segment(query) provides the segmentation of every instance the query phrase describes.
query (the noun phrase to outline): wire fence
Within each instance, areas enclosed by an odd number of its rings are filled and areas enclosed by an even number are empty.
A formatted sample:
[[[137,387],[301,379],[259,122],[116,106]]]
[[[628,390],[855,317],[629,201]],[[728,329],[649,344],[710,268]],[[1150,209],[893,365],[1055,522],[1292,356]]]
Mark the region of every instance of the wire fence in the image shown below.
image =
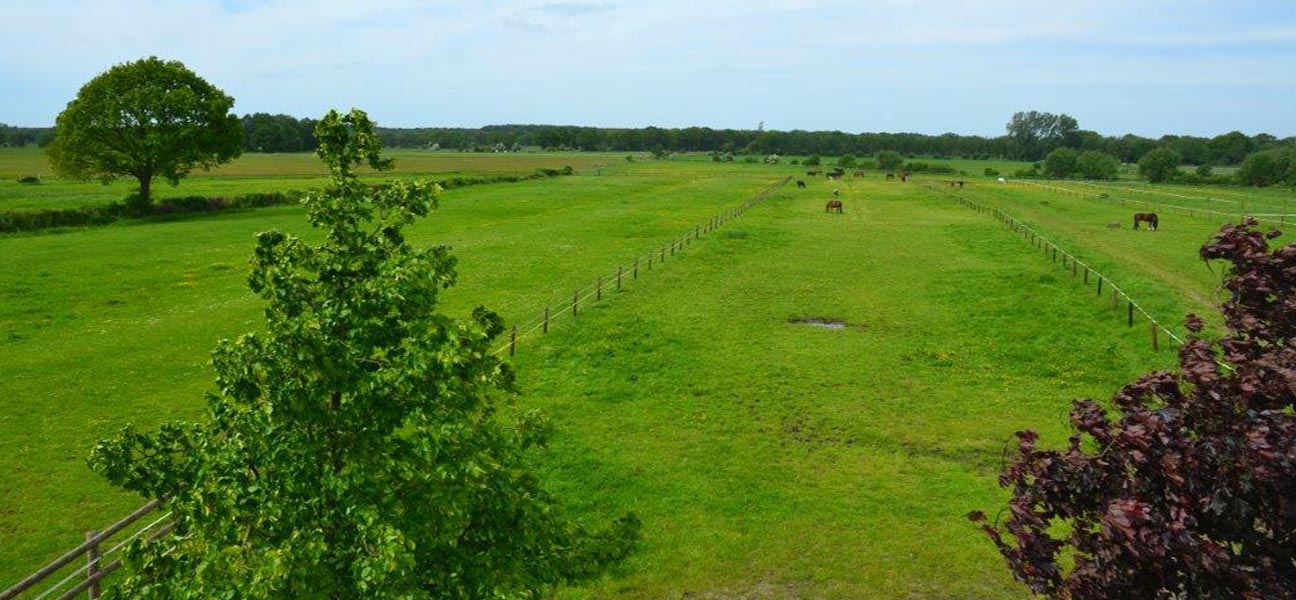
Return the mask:
[[[601,301],[607,293],[619,291],[648,273],[661,268],[673,257],[704,236],[712,233],[743,214],[753,206],[792,180],[792,176],[787,176],[763,189],[737,206],[692,227],[673,239],[610,269],[587,285],[572,292],[571,299],[531,310],[533,317],[509,328],[508,339],[492,351],[497,356],[507,353],[511,356],[515,354],[519,342],[546,333],[564,316],[574,318],[578,316],[582,308],[593,302]]]
[[[1119,310],[1122,299],[1126,304],[1127,325],[1133,328],[1136,312],[1150,324],[1150,337],[1152,348],[1158,351],[1160,346],[1160,333],[1164,332],[1169,339],[1180,346],[1184,344],[1183,338],[1165,326],[1111,279],[1044,236],[1033,228],[998,208],[973,201],[961,193],[944,190],[928,183],[927,189],[939,192],[951,197],[967,208],[993,217],[1049,256],[1055,264],[1060,261],[1062,269],[1069,269],[1074,279],[1082,277],[1085,284],[1090,285],[1092,279],[1098,296],[1102,297],[1106,286],[1113,310]]]
[[[170,532],[175,525],[170,511],[132,531],[131,526],[158,508],[160,501],[153,500],[101,531],[87,531],[86,541],[0,593],[0,600],[13,600],[30,591],[35,596],[27,596],[32,600],[44,600],[51,598],[66,600],[84,593],[92,600],[99,597],[101,581],[122,566],[124,554],[129,545],[142,537],[147,542],[154,541]],[[658,270],[670,259],[704,236],[719,229],[792,180],[789,176],[770,185],[740,204],[697,225],[670,241],[632,259],[631,263],[619,265],[587,286],[574,290],[570,301],[536,311],[536,317],[510,328],[507,341],[492,350],[493,355],[515,354],[519,341],[548,332],[564,314],[577,317],[582,307],[601,300],[606,293],[620,290],[654,270]],[[32,589],[59,574],[64,574],[59,580],[37,592]],[[100,547],[107,544],[117,534],[127,535],[106,551],[100,552]],[[71,564],[82,556],[86,558],[85,563],[74,569]]]

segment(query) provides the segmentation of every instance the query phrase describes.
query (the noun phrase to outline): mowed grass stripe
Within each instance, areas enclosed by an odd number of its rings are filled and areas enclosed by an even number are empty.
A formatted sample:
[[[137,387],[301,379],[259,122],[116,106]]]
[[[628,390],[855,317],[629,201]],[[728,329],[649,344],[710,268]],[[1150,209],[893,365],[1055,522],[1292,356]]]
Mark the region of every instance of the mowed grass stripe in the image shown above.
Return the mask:
[[[988,542],[962,517],[969,509],[993,509],[1004,501],[994,482],[1005,444],[1018,428],[1039,428],[1049,444],[1063,445],[1068,400],[1082,396],[1105,397],[1141,371],[1170,364],[1173,352],[1151,353],[1144,338],[1105,318],[1107,309],[1077,300],[1070,283],[990,220],[910,186],[842,181],[845,215],[824,215],[825,190],[821,185],[760,205],[726,230],[704,239],[659,276],[581,314],[579,325],[543,336],[518,354],[523,407],[543,407],[555,418],[558,434],[551,451],[537,458],[553,490],[592,520],[634,509],[645,521],[645,544],[619,577],[565,593],[569,597],[743,597],[747,595],[828,597],[1023,598]],[[852,324],[841,331],[791,324],[788,317],[827,316]]]
[[[212,387],[207,358],[216,340],[259,328],[261,302],[247,292],[245,283],[255,232],[273,228],[297,232],[313,240],[300,207],[279,207],[166,223],[128,223],[55,235],[1,237],[0,250],[8,267],[0,273],[0,399],[0,547],[0,581],[15,580],[81,539],[82,531],[104,525],[139,505],[139,498],[113,490],[85,468],[84,460],[92,444],[130,421],[147,428],[167,420],[201,416],[203,392]],[[774,180],[766,171],[721,178],[578,176],[526,183],[470,187],[445,193],[441,210],[410,232],[416,244],[445,243],[455,247],[462,282],[444,296],[445,311],[465,316],[478,303],[498,310],[509,321],[529,318],[556,294],[589,284],[600,273],[738,203]]]

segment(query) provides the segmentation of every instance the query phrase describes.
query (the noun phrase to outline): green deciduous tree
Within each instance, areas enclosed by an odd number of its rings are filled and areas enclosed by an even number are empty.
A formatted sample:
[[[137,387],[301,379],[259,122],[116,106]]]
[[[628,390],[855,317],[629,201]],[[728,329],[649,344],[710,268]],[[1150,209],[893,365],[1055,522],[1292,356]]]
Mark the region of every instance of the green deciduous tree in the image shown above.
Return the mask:
[[[1143,155],[1138,164],[1139,174],[1144,177],[1150,182],[1157,183],[1172,180],[1177,173],[1181,158],[1178,153],[1168,148],[1158,148]]]
[[[1050,152],[1044,159],[1044,171],[1049,177],[1062,179],[1068,177],[1076,170],[1077,164],[1077,153],[1073,150],[1069,148],[1057,148]]]
[[[821,164],[821,160],[820,156],[816,154],[810,156],[805,160],[803,164],[807,166],[818,166]]]
[[[879,170],[892,171],[898,168],[903,164],[904,160],[903,156],[899,152],[887,150],[876,152],[875,158],[878,164]]]
[[[1241,183],[1254,186],[1266,186],[1281,182],[1288,178],[1290,174],[1296,173],[1293,169],[1296,165],[1296,152],[1290,149],[1277,149],[1258,152],[1247,155],[1236,175]]]
[[[857,160],[855,156],[851,154],[845,154],[838,158],[835,165],[842,168],[853,168],[857,165]]]
[[[228,161],[240,154],[242,129],[238,116],[230,113],[234,100],[178,62],[149,58],[117,65],[85,84],[57,118],[55,139],[46,148],[54,169],[62,176],[108,180],[121,176],[135,177],[139,183],[138,202],[142,207],[151,204],[151,180],[160,176],[174,185],[194,168],[208,168]]]
[[[435,208],[438,188],[432,183],[398,181],[371,189],[354,174],[357,166],[386,169],[372,124],[362,111],[328,113],[317,126],[318,152],[330,168],[331,184],[304,199],[309,222],[324,233],[317,245],[273,230],[258,235],[249,287],[266,302],[264,331],[220,342],[213,354],[217,391],[208,395],[208,421],[169,424],[149,435],[129,428],[95,448],[89,464],[112,483],[161,501],[176,519],[175,536],[131,549],[127,577],[112,594],[132,598],[468,598],[537,597],[553,584],[596,575],[626,555],[637,537],[638,522],[631,514],[594,533],[568,520],[522,463],[525,450],[545,443],[548,427],[537,413],[505,417],[500,410],[514,391],[514,373],[492,353],[492,343],[504,328],[499,316],[479,307],[466,322],[435,313],[439,291],[455,282],[454,259],[445,247],[414,249],[405,239],[403,229]]]
[[[1081,153],[1076,160],[1076,170],[1084,179],[1101,180],[1107,180],[1116,179],[1120,168],[1120,162],[1113,156],[1103,152],[1089,150]]]
[[[1014,113],[1006,127],[1007,134],[1015,144],[1018,157],[1030,160],[1037,160],[1050,150],[1061,145],[1072,145],[1080,142],[1078,123],[1076,119],[1065,114],[1055,115],[1047,112],[1030,111]]]

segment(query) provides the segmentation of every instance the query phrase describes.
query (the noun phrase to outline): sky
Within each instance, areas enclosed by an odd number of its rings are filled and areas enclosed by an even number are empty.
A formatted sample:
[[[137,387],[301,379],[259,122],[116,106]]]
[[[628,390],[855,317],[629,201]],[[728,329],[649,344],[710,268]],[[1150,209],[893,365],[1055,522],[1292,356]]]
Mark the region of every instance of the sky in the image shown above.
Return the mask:
[[[364,108],[381,126],[402,127],[528,123],[623,127],[687,127],[792,129],[1001,135],[1013,112],[1031,110],[1070,114],[1085,128],[1109,135],[1215,135],[1234,130],[1296,136],[1296,0],[1249,1],[1147,0],[443,0],[2,0],[6,34],[0,37],[0,123],[49,127],[80,86],[112,65],[151,56],[179,61],[236,99],[234,110],[318,117],[331,108]]]

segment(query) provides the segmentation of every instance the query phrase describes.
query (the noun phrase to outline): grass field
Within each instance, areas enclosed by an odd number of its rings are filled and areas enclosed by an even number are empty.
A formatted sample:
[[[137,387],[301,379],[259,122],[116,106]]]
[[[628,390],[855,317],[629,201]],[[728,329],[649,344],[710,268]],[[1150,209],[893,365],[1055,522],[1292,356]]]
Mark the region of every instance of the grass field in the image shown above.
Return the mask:
[[[543,408],[557,421],[555,444],[534,458],[548,485],[582,519],[599,520],[633,509],[645,522],[643,548],[613,577],[561,593],[564,597],[829,598],[1024,598],[990,544],[962,516],[973,508],[996,512],[1005,498],[994,482],[1005,443],[1016,429],[1035,428],[1054,446],[1065,443],[1068,401],[1077,397],[1105,398],[1141,372],[1172,365],[1173,349],[1150,350],[1145,326],[1131,330],[1109,304],[993,220],[922,186],[868,178],[831,183],[812,178],[806,191],[789,186],[573,318],[563,315],[549,335],[524,339],[515,360],[523,390],[518,406]],[[309,235],[299,207],[281,207],[161,223],[139,222],[54,234],[0,237],[0,399],[0,585],[11,582],[141,502],[100,482],[83,464],[91,444],[130,421],[149,428],[170,419],[200,417],[202,392],[211,386],[207,355],[216,340],[257,328],[260,306],[244,285],[254,232],[277,227]],[[413,231],[416,242],[452,244],[460,261],[461,283],[444,297],[446,311],[462,316],[479,303],[498,310],[511,322],[526,322],[546,306],[561,306],[575,290],[731,207],[797,167],[679,161],[626,163],[622,157],[596,173],[534,182],[462,188],[445,193],[440,211]],[[1128,220],[1129,208],[1060,194],[985,183],[964,190],[970,198],[1008,210],[1112,276],[1162,321],[1177,324],[1185,310],[1206,312],[1216,300],[1217,275],[1196,259],[1196,249],[1219,224],[1205,219],[1165,219],[1157,233],[1106,228],[1107,222]],[[849,325],[837,331],[792,323],[799,318],[835,318]],[[845,215],[822,212],[831,187],[841,188]]]
[[[35,147],[0,148],[0,211],[49,209],[101,205],[122,200],[138,188],[133,178],[123,178],[106,185],[95,181],[64,180],[55,177],[42,150]],[[314,153],[269,154],[251,153],[209,171],[197,171],[173,187],[160,180],[155,182],[153,191],[156,198],[194,195],[225,196],[256,192],[302,190],[321,187],[325,182],[327,171]],[[579,171],[625,159],[619,154],[581,153],[528,153],[503,155],[479,153],[437,152],[414,150],[394,150],[385,154],[396,161],[393,171],[367,176],[373,180],[413,176],[441,179],[446,177],[480,175],[529,174],[540,168],[555,169],[570,166]],[[42,177],[41,184],[19,184],[16,179],[31,175]]]

